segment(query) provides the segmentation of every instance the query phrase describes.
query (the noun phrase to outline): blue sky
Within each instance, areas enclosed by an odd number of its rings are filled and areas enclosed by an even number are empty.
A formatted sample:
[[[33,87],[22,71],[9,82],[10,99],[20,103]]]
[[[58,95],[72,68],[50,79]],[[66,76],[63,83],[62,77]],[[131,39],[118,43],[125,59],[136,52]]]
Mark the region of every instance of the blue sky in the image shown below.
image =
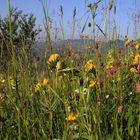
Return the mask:
[[[59,27],[60,16],[59,18],[58,13],[60,6],[61,5],[62,5],[64,10],[64,26],[65,32],[67,37],[70,38],[71,34],[71,25],[73,9],[76,5],[77,11],[77,19],[79,19],[79,23],[76,31],[75,38],[78,38],[78,34],[79,34],[81,29],[85,22],[87,16],[86,16],[81,19],[80,19],[87,10],[87,8],[85,4],[85,0],[47,0],[50,1],[50,15],[53,20],[54,24],[56,22]],[[140,7],[140,0],[116,0],[117,13],[116,14],[116,22],[118,30],[119,33],[124,36],[126,33],[127,28],[129,25],[129,34],[130,38],[133,38],[133,27],[132,22],[130,19],[131,15],[135,8]],[[37,19],[37,25],[43,25],[44,17],[42,7],[40,2],[38,1],[40,0],[11,0],[11,4],[13,7],[17,7],[25,13],[33,13]],[[102,1],[99,6],[98,11],[98,13],[96,17],[97,24],[101,26],[103,29],[104,31],[103,21],[105,16],[103,14],[101,9],[106,5],[107,6],[108,6],[109,0],[102,0]],[[9,0],[0,0],[0,15],[3,17],[7,15],[7,1]],[[97,0],[87,0],[87,3],[94,2]],[[86,29],[84,34],[88,34],[90,30]],[[136,6],[135,4],[136,1]]]

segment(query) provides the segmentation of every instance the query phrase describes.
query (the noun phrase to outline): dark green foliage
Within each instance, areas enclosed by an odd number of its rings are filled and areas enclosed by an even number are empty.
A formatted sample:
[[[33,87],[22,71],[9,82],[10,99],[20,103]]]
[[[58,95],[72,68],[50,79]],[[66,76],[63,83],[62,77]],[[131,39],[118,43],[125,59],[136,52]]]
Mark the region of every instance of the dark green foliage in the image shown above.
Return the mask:
[[[11,18],[12,34],[12,38],[13,46],[14,46],[17,57],[18,57],[19,51],[22,50],[26,51],[27,53],[28,54],[29,54],[31,49],[34,45],[37,36],[41,30],[40,29],[36,29],[36,23],[35,25],[36,19],[33,14],[26,14],[26,15],[21,12],[23,11],[21,11],[16,8],[12,8],[11,11]],[[10,39],[10,31],[8,17],[2,18],[0,16],[0,61],[1,67],[6,67],[7,65],[10,61],[12,56],[11,52]]]

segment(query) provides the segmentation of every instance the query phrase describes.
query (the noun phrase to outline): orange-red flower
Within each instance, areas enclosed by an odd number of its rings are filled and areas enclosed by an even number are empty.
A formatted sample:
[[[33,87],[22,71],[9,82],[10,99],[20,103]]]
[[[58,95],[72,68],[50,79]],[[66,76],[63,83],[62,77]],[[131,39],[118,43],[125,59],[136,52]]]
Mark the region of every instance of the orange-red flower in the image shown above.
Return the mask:
[[[43,85],[48,85],[49,81],[47,78],[44,78],[43,83]]]

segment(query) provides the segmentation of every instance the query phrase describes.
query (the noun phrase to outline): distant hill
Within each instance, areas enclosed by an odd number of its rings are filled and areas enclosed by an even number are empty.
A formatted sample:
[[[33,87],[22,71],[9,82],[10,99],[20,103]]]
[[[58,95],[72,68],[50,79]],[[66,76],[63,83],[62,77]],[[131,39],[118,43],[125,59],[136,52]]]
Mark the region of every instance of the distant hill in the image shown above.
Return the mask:
[[[54,42],[52,42],[53,47],[54,49],[58,49],[58,48],[62,50],[63,50],[67,49],[69,45],[73,48],[71,49],[77,50],[75,51],[79,51],[88,45],[89,45],[93,46],[94,44],[94,40],[90,39],[77,39],[71,40],[73,39],[69,39],[67,40],[63,40],[65,41],[61,40]],[[36,42],[36,47],[35,47],[36,49],[45,48],[47,47],[47,43],[43,42]],[[119,40],[115,41],[113,42],[116,42],[119,46],[123,46],[124,42],[125,41]],[[107,47],[109,44],[107,41],[106,43],[102,43]]]
[[[75,40],[70,39],[68,40],[63,40],[65,41],[60,40],[55,42],[52,42],[53,50],[55,52],[57,52],[59,50],[63,51],[69,48],[70,46],[71,48],[72,49],[77,52],[81,51],[83,49],[88,46],[92,46],[93,48],[94,44],[94,40],[84,39],[73,39]],[[33,53],[37,53],[38,55],[42,56],[46,50],[47,46],[47,43],[45,42],[38,42],[40,41],[36,42],[36,46],[33,49]],[[123,40],[116,40],[118,41],[114,41],[115,43],[113,44],[117,44],[119,46],[123,46],[124,42]],[[103,50],[105,49],[106,51],[107,47],[109,47],[109,42],[102,42],[103,46],[104,44]],[[113,48],[117,45],[112,45],[112,42],[111,44],[111,48]]]

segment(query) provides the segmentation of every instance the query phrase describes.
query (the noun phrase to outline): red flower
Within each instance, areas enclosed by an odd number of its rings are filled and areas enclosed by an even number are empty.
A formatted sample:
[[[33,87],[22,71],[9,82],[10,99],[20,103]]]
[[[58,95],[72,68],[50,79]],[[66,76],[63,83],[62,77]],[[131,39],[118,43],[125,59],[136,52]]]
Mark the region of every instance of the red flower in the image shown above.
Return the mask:
[[[107,70],[106,74],[107,72],[107,77],[109,77],[113,76],[116,72],[117,71],[113,68],[111,68],[107,69]]]

